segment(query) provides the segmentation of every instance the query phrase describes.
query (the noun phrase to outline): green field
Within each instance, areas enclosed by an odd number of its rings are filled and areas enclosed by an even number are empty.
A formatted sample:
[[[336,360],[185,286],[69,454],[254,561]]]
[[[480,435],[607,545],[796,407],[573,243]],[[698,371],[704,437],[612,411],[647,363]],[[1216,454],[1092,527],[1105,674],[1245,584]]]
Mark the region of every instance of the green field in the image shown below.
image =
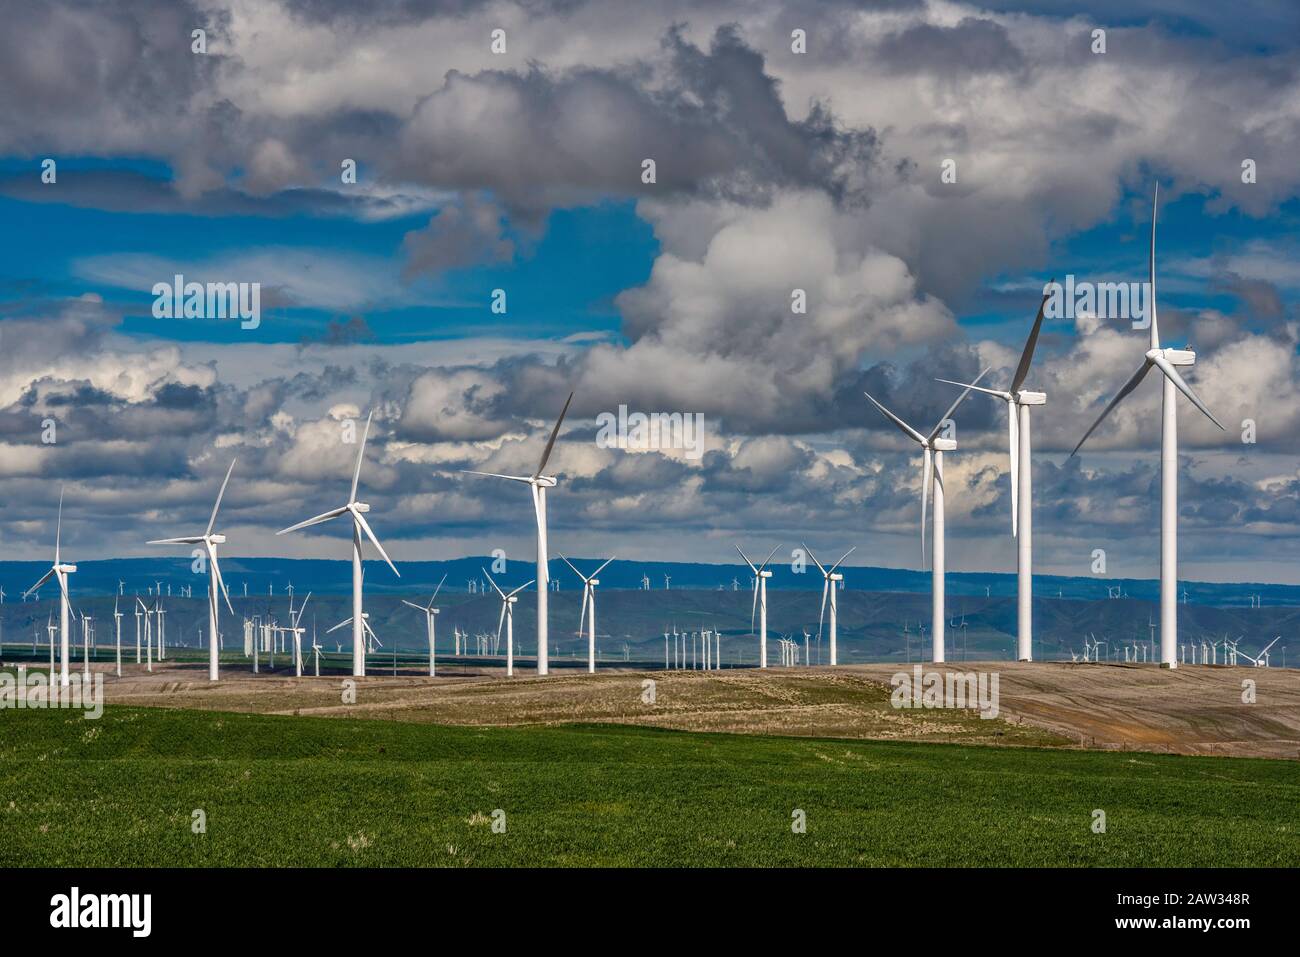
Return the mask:
[[[615,865],[933,865],[1294,866],[1300,864],[1300,764],[1279,761],[686,733],[605,725],[503,729],[460,728],[377,721],[110,707],[98,722],[65,712],[0,712],[0,865],[76,866]],[[1093,809],[1106,812],[1106,834],[1091,831]],[[793,810],[806,812],[807,833],[792,833]],[[190,830],[195,808],[206,812],[206,834]],[[491,815],[504,809],[506,833],[492,833]]]

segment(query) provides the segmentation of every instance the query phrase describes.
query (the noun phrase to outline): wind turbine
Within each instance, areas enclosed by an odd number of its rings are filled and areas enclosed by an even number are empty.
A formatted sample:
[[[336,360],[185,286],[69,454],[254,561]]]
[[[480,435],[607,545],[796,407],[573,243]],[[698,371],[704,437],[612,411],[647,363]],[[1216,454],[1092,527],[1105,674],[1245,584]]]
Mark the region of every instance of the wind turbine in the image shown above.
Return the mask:
[[[932,571],[932,637],[933,661],[941,664],[944,660],[944,630],[945,622],[944,599],[944,493],[942,464],[944,452],[956,450],[956,440],[940,436],[945,423],[986,373],[987,369],[979,374],[971,385],[966,387],[927,435],[922,435],[868,394],[864,393],[876,408],[898,427],[903,433],[918,443],[923,451],[921,535],[922,564],[925,564],[925,534],[928,500],[932,490],[934,503],[931,567]]]
[[[353,526],[352,547],[352,615],[346,620],[352,622],[353,642],[353,676],[364,676],[366,663],[365,634],[366,625],[363,605],[362,534],[369,538],[379,554],[399,578],[400,574],[375,535],[364,515],[371,508],[368,504],[357,500],[358,482],[373,411],[368,416],[358,452],[348,501],[343,505],[276,532],[279,535],[309,527],[347,514],[351,517]]]
[[[217,681],[219,676],[219,647],[218,643],[219,625],[219,594],[224,595],[230,614],[234,614],[227,590],[220,572],[217,556],[217,546],[226,542],[224,534],[214,534],[213,530],[220,505],[237,459],[232,459],[216,499],[205,532],[201,535],[154,540],[146,543],[152,545],[203,545],[207,553],[209,577],[208,612],[209,624],[209,681]]]
[[[443,578],[436,587],[429,604],[425,606],[420,606],[404,599],[402,603],[425,614],[427,635],[429,646],[429,677],[435,677],[435,646],[436,618],[440,610],[434,607],[434,602],[448,575],[444,574]]]
[[[746,563],[754,573],[753,584],[754,595],[751,612],[751,631],[752,633],[755,609],[758,610],[760,626],[760,668],[767,668],[767,581],[773,573],[767,570],[767,564],[780,546],[775,546],[760,566],[755,566],[737,544],[736,549]]]
[[[368,650],[374,650],[370,646],[371,642],[379,647],[383,647],[369,623],[369,613],[363,612],[361,617],[363,638],[362,650],[364,655]],[[327,630],[328,634],[350,624],[354,624],[354,619],[349,616]],[[354,646],[354,675],[355,673],[355,661],[356,655]],[[354,637],[357,630],[354,625]]]
[[[1255,656],[1251,656],[1245,652],[1237,650],[1237,654],[1248,659],[1257,668],[1264,667],[1268,667],[1268,654],[1273,645],[1280,639],[1280,635],[1276,637]]]
[[[118,597],[115,595],[114,614],[116,637],[116,675],[121,678],[121,620],[123,616],[118,607]]]
[[[819,641],[822,631],[822,623],[826,609],[828,594],[830,606],[829,633],[830,666],[838,665],[837,654],[837,584],[844,576],[835,571],[845,559],[856,550],[856,546],[852,547],[828,569],[820,563],[805,543],[803,547],[823,575],[824,579],[821,608],[819,615]]]
[[[293,636],[296,671],[296,677],[302,677],[302,655],[301,638],[305,630],[300,623],[312,593],[309,591],[296,612],[292,610],[292,598],[290,605],[290,617],[291,625],[289,629]]]
[[[589,576],[584,576],[565,556],[560,555],[561,559],[567,564],[582,581],[584,585],[582,607],[580,614],[580,631],[585,617],[588,634],[588,673],[595,673],[595,639],[596,635],[595,616],[595,588],[599,583],[598,575],[608,564],[614,560],[614,556],[604,562]]]
[[[494,589],[501,598],[503,604],[498,626],[497,637],[498,643],[503,622],[506,628],[507,642],[507,676],[512,676],[514,655],[513,648],[513,607],[517,600],[518,593],[531,585],[534,581],[529,581],[508,593],[504,592],[484,569],[484,573]],[[539,589],[539,596],[544,593],[544,589]]]
[[[68,590],[67,576],[77,571],[76,565],[62,563],[60,557],[61,527],[61,515],[64,491],[61,487],[56,528],[56,539],[54,560],[49,570],[30,588],[22,595],[25,601],[28,594],[36,592],[51,576],[55,577],[60,589],[60,686],[68,686],[70,682],[69,671],[69,613],[71,605]]]
[[[558,482],[557,477],[545,475],[544,471],[573,396],[571,392],[553,429],[534,473],[530,476],[516,476],[470,470],[465,470],[470,474],[501,478],[528,484],[532,495],[537,526],[537,544],[536,579],[538,596],[537,603],[537,671],[539,675],[547,675],[549,670],[548,625],[548,600],[549,578],[546,510],[546,489],[555,487]]]
[[[1045,393],[1021,389],[1030,367],[1050,294],[1045,291],[1034,322],[1008,389],[1000,391],[944,379],[937,380],[952,385],[964,386],[1006,401],[1008,414],[1008,440],[1010,468],[1012,534],[1017,540],[1018,576],[1018,660],[1032,661],[1032,480],[1030,407],[1045,405]]]
[[[1177,668],[1177,391],[1181,391],[1200,411],[1223,431],[1223,427],[1177,370],[1177,366],[1192,367],[1196,358],[1194,350],[1161,348],[1158,332],[1155,273],[1155,246],[1158,193],[1157,183],[1153,205],[1149,265],[1149,347],[1138,370],[1123,386],[1084,435],[1071,453],[1071,458],[1115,407],[1140,384],[1153,367],[1162,373],[1161,498],[1161,557],[1160,561],[1161,667]]]

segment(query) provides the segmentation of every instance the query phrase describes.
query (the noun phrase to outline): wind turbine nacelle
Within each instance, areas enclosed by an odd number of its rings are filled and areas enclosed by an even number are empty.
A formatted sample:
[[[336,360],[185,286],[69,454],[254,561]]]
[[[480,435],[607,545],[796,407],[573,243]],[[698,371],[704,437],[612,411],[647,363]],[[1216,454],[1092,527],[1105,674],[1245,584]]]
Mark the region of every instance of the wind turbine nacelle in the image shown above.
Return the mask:
[[[1021,405],[1038,406],[1045,405],[1046,399],[1045,393],[1029,391],[1021,391],[1016,394],[1017,404]]]
[[[223,534],[214,534],[209,536],[209,539],[212,544],[224,544],[227,540]]]
[[[518,600],[517,596],[511,596],[506,599],[509,604],[515,604]]]
[[[1191,366],[1195,364],[1196,355],[1194,351],[1189,349],[1177,349],[1168,348],[1151,351],[1163,356],[1172,366]]]
[[[553,488],[558,484],[558,479],[552,476],[538,475],[533,480],[536,485],[544,487]]]
[[[600,585],[599,579],[592,578],[594,579],[589,579],[589,585],[593,587]]]
[[[57,566],[56,570],[62,573],[67,574],[75,573],[77,570],[77,566],[73,564],[62,564]]]
[[[941,437],[937,437],[931,441],[931,448],[935,451],[955,451],[957,447],[956,440]]]
[[[763,570],[758,573],[761,578],[767,579],[772,577],[773,573],[769,570]]]
[[[356,502],[352,504],[356,511],[363,513],[369,512],[370,508],[369,504],[362,502]]]
[[[843,581],[843,575],[839,573],[832,573],[828,576],[830,581]]]
[[[427,613],[435,615],[439,614],[440,610],[441,609],[433,608],[431,609],[426,609]]]

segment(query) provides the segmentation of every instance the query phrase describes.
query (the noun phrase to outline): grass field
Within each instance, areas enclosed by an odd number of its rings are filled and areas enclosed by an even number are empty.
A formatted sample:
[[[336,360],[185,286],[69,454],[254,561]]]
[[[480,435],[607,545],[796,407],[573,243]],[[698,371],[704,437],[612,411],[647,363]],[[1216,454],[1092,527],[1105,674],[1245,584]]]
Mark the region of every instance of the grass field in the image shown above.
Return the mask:
[[[1281,761],[692,733],[611,725],[509,728],[470,728],[364,720],[111,707],[99,722],[51,710],[0,713],[0,865],[136,866],[561,865],[1019,865],[1240,866],[1300,864],[1300,764]],[[795,808],[807,812],[806,834],[790,828]],[[206,812],[206,834],[190,830],[195,808]],[[1093,809],[1106,812],[1106,833],[1092,833]],[[492,833],[492,812],[505,810],[506,833]]]

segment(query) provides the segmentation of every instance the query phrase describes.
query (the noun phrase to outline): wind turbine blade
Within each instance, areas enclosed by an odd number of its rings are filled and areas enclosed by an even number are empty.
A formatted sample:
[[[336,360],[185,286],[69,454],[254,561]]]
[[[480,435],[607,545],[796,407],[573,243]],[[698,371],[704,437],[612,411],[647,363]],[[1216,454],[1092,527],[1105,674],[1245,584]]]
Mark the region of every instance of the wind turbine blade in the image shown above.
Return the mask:
[[[804,542],[800,544],[819,570],[824,576],[828,574],[826,569],[818,560],[813,552]]]
[[[1028,373],[1044,316],[1045,305],[1050,297],[1049,292],[1044,292],[1037,315],[1018,364],[1009,389],[1013,393],[1019,391]],[[1054,277],[1049,286],[1055,284]]]
[[[1012,396],[1009,392],[1002,390],[998,390],[977,386],[973,384],[935,377],[935,381],[962,387],[1003,399],[1008,399]]]
[[[185,545],[200,544],[205,542],[205,536],[187,536],[157,540],[150,540],[145,544],[154,545]]]
[[[40,579],[25,592],[23,594],[24,600],[28,595],[37,591],[54,573],[54,569],[52,566]]]
[[[312,592],[309,591],[306,597],[305,597],[298,610],[297,615],[294,621],[294,627],[297,627],[301,620],[307,604],[312,596]]]
[[[517,476],[473,470],[461,470],[463,474],[471,474],[489,477],[495,477],[513,481],[524,482],[530,482],[531,478],[524,476]]]
[[[364,451],[373,414],[373,408],[368,415],[357,457],[351,487],[349,502],[355,502],[358,488],[360,471],[364,455]]]
[[[56,526],[56,539],[55,558],[54,565],[60,564],[61,526],[61,516],[64,493],[64,486],[60,487],[60,496],[58,508],[58,516]]]
[[[736,549],[742,558],[755,574],[757,574],[758,569],[748,558],[738,545],[735,545]]]
[[[421,612],[425,612],[427,609],[423,606],[418,605],[407,600],[402,600],[402,604],[406,605]]]
[[[754,634],[754,624],[756,616],[759,590],[759,584],[760,580],[756,573],[754,578],[753,587],[753,597],[751,613],[751,634]]]
[[[529,580],[529,581],[516,588],[506,595],[507,598],[518,594],[534,584],[535,580]]]
[[[224,580],[221,574],[215,548],[210,542],[205,542],[209,558],[217,584],[225,598],[226,603],[231,614],[234,614],[233,609]]]
[[[951,405],[935,426],[927,437],[927,440],[933,440],[938,434],[942,428],[944,422],[948,420],[974,387],[975,389],[978,383],[987,373],[990,369],[986,368],[975,378],[974,382],[965,389]]]
[[[580,611],[579,628],[579,633],[581,634],[586,617],[587,606],[590,596],[591,589],[589,585],[584,585],[583,594],[583,598]]]
[[[294,531],[330,520],[343,514],[348,511],[348,506],[342,506],[308,519],[289,527],[276,532],[275,535],[280,535]]]
[[[504,599],[507,597],[506,595],[491,576],[490,574],[486,572],[486,569],[482,569],[485,576],[496,592]]]
[[[933,463],[931,450],[927,445],[924,450],[922,482],[922,506],[921,539],[923,570],[927,567],[926,538],[926,531],[929,495]]]
[[[821,604],[821,609],[819,613],[819,619],[818,638],[821,639],[822,633],[825,608],[828,595],[828,590],[831,582],[828,576],[824,580]]]
[[[766,568],[768,563],[771,559],[775,552],[780,547],[779,543],[776,547],[775,545],[758,569],[760,572]]]
[[[352,511],[353,516],[367,537],[368,537],[383,559],[399,578],[400,574],[379,541],[362,513],[354,508]]]
[[[444,575],[439,583],[436,587],[428,607],[432,608],[434,602],[442,586],[445,582],[447,578],[447,573],[444,573]]]
[[[559,556],[574,572],[584,583],[588,580],[583,576],[573,564],[564,556],[561,553]]]
[[[1018,504],[1018,409],[1014,399],[1010,398],[1007,400],[1011,494],[1012,530],[1013,538],[1018,536],[1017,512]]]
[[[868,393],[863,392],[865,396],[889,419],[904,433],[919,443],[924,444],[925,440],[923,436],[876,400]]]
[[[1160,349],[1160,343],[1158,329],[1156,302],[1155,260],[1156,233],[1159,183],[1157,179],[1154,189],[1149,262],[1149,275],[1148,308],[1150,316],[1150,349]]]
[[[1084,435],[1071,453],[1070,457],[1076,454],[1090,436],[1121,400],[1133,391],[1141,382],[1153,366],[1153,362],[1145,358],[1143,364],[1139,369],[1121,389],[1109,403],[1098,418]]]
[[[139,605],[146,614],[150,614],[150,610],[137,595],[136,600]]]
[[[326,633],[331,633],[351,623],[353,619],[350,616],[327,630]]]
[[[497,635],[497,640],[499,641],[504,621],[508,606],[504,599],[503,602],[500,614]]]
[[[56,576],[63,598],[67,602],[69,609],[74,615],[78,614],[70,598],[65,581],[63,576]]]
[[[597,577],[602,570],[606,567],[614,560],[616,556],[611,556],[611,558],[602,563],[590,577],[593,578]]]
[[[570,392],[562,411],[551,433],[533,477],[541,475],[550,456],[561,426],[573,397],[574,393]]]
[[[211,535],[214,527],[219,508],[236,461],[238,460],[233,458],[231,463],[221,486],[212,511],[205,535]]]
[[[1224,431],[1224,426],[1218,421],[1196,394],[1189,384],[1184,380],[1173,365],[1162,355],[1156,354],[1151,360],[1190,401],[1220,429]]]
[[[855,551],[857,546],[853,546],[838,559],[831,568],[829,572],[834,573],[839,566]]]
[[[1280,638],[1280,636],[1277,636],[1266,646],[1262,649],[1258,656],[1262,658]]]

